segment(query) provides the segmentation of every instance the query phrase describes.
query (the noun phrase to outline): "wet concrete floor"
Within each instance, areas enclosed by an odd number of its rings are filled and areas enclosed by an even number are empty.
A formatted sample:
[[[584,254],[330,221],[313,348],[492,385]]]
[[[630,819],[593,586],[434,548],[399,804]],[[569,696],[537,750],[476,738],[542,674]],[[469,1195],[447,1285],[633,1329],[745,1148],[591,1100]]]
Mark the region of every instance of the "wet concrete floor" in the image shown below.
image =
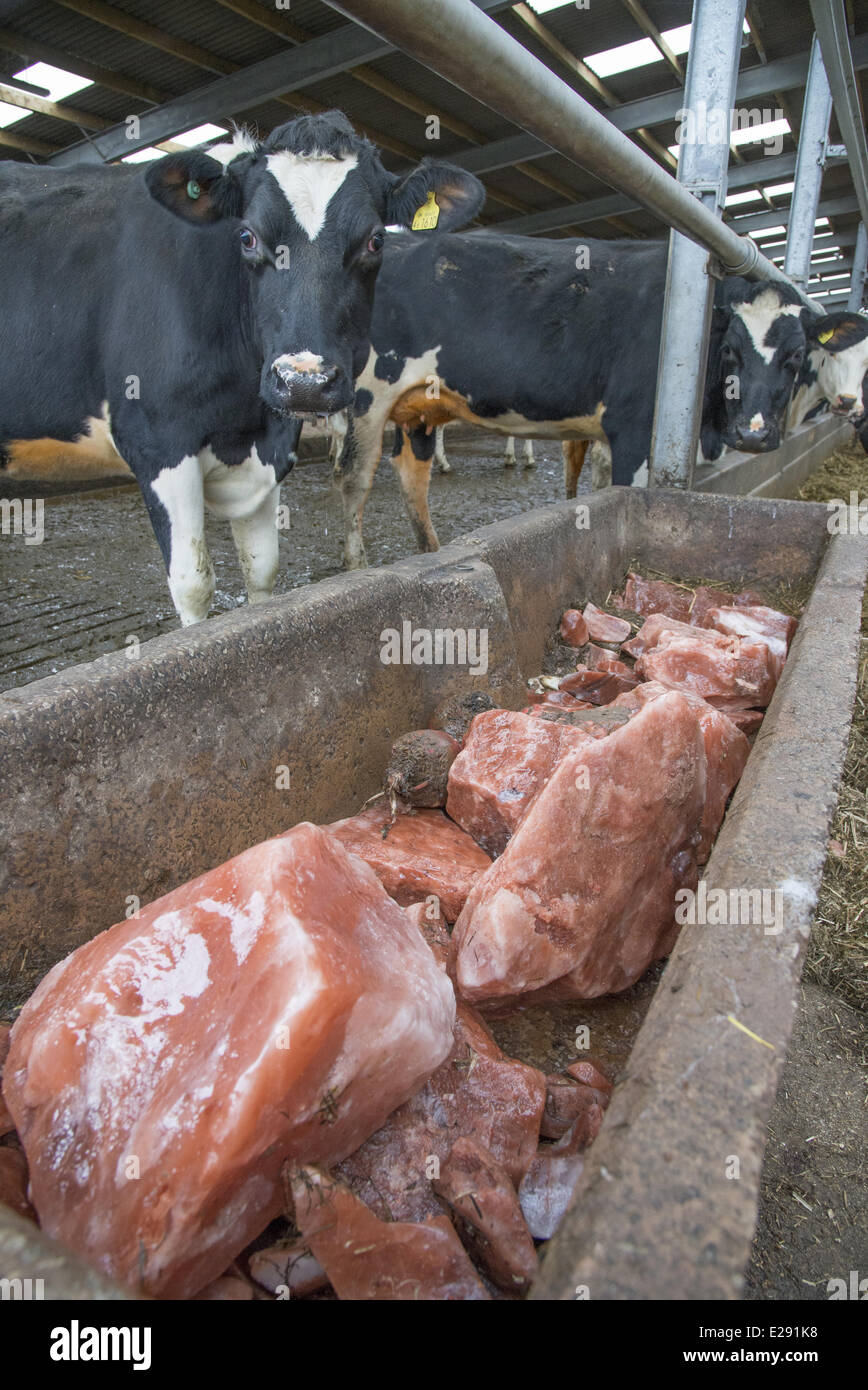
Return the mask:
[[[26,545],[22,535],[0,534],[0,574],[4,599],[0,620],[0,690],[20,686],[125,646],[132,635],[142,642],[177,626],[160,553],[138,488],[133,486],[45,499],[45,536],[41,545]],[[455,429],[445,435],[453,473],[433,473],[431,488],[431,513],[442,544],[493,521],[560,500],[564,493],[560,444],[550,440],[535,442],[537,467],[527,470],[519,466],[503,467],[504,438],[480,431]],[[331,466],[325,460],[301,463],[283,486],[282,501],[290,507],[290,529],[281,534],[278,594],[342,571],[342,525],[340,499],[332,484]],[[382,462],[365,512],[365,539],[370,564],[381,565],[414,553],[414,541],[393,468]],[[207,535],[218,581],[211,614],[228,611],[244,600],[244,588],[227,523],[208,518]]]

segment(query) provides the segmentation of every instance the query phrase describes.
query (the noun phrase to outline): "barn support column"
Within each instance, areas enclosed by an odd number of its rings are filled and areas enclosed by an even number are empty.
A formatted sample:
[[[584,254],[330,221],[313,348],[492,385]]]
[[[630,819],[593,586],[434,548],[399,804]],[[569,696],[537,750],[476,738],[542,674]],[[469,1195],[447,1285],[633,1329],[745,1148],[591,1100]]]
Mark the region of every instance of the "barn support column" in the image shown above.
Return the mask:
[[[847,303],[848,310],[855,313],[861,308],[866,274],[866,263],[868,263],[868,234],[865,222],[860,222],[857,233],[851,277],[850,291]]]
[[[708,273],[708,252],[673,229],[670,241],[650,467],[652,486],[691,488],[698,449],[714,281]],[[746,0],[715,0],[714,5],[695,0],[680,135],[678,182],[719,219],[725,202],[730,141],[730,117],[735,97]]]
[[[812,15],[834,103],[835,112],[844,144],[863,224],[868,222],[868,150],[857,82],[849,40],[844,0],[810,0]]]
[[[806,290],[810,277],[811,258],[826,152],[828,129],[832,108],[832,96],[817,35],[813,39],[802,115],[786,246],[785,271],[801,289]]]

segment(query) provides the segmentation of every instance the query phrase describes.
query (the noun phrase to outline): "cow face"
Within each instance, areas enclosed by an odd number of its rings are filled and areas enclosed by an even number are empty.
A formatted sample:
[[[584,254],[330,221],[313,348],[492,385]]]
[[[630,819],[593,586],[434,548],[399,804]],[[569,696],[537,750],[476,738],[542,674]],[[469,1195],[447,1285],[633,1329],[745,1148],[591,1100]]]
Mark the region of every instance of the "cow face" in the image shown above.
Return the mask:
[[[767,452],[780,446],[783,423],[796,376],[802,366],[806,348],[805,334],[800,317],[802,305],[795,292],[782,284],[736,282],[728,306],[715,311],[722,317],[719,332],[719,369],[722,383],[721,428],[723,442],[733,448],[751,452]]]
[[[416,212],[432,197],[439,208],[438,230],[451,230],[474,218],[485,198],[480,181],[460,169],[425,161],[400,178],[384,169],[373,146],[354,132],[342,113],[332,112],[298,119],[278,128],[261,144],[243,136],[227,146],[169,156],[151,165],[145,175],[150,194],[176,215],[197,226],[226,219],[229,233],[235,237],[250,335],[259,356],[261,397],[269,408],[282,416],[328,415],[351,404],[354,378],[366,362],[374,291],[388,224],[410,225]]]
[[[854,424],[861,419],[868,405],[864,396],[863,381],[868,370],[868,318],[855,313],[839,312],[820,317],[803,314],[808,346],[807,372],[810,381],[816,380],[816,389],[828,401],[832,413],[847,417]]]

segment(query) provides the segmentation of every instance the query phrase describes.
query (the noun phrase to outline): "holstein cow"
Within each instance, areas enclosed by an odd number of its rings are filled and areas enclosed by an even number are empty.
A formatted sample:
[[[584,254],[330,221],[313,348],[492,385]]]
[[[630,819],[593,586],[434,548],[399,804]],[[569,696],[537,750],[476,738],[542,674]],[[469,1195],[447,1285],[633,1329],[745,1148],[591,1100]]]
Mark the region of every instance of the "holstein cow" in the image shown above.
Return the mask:
[[[420,549],[438,548],[426,501],[436,427],[456,418],[510,435],[582,441],[567,475],[567,495],[574,494],[580,461],[589,440],[602,440],[611,448],[615,483],[646,482],[667,259],[666,243],[554,240],[493,234],[436,235],[421,242],[401,233],[390,237],[376,294],[369,359],[356,385],[354,431],[339,464],[346,527],[345,561],[350,568],[365,564],[361,516],[381,453],[383,430],[390,419],[402,428],[393,458]],[[788,285],[727,280],[718,283],[703,428],[703,453],[713,459],[727,444],[755,451],[773,449],[806,346],[798,296]],[[516,346],[515,323],[522,324],[521,344]]]
[[[787,420],[789,430],[798,425],[823,401],[827,401],[832,413],[847,418],[856,426],[868,407],[868,398],[864,393],[864,380],[868,365],[868,317],[850,311],[838,311],[822,317],[812,315],[806,310],[802,315],[807,338],[808,352],[797,379]]]
[[[370,142],[357,136],[340,111],[292,120],[260,143],[242,135],[225,145],[169,155],[146,166],[85,167],[62,171],[10,163],[0,167],[0,255],[4,309],[0,321],[0,448],[14,449],[15,441],[104,436],[130,466],[141,488],[165,560],[172,599],[184,625],[204,618],[213,595],[214,576],[204,537],[204,509],[230,521],[250,600],[265,598],[272,592],[278,557],[277,509],[280,482],[292,465],[302,418],[327,416],[351,404],[354,378],[366,362],[373,297],[388,222],[407,225],[433,194],[443,227],[461,226],[476,214],[485,196],[480,182],[460,170],[424,161],[404,176],[388,173]]]

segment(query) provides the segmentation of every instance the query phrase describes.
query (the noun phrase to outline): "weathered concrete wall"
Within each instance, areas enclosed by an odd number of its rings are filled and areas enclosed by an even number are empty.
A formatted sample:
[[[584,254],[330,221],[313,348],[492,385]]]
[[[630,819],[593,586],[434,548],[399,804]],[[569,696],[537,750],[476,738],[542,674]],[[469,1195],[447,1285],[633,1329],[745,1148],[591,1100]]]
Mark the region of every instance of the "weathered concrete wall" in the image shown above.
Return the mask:
[[[147,643],[135,661],[122,652],[0,697],[0,770],[5,802],[0,863],[0,993],[7,1005],[25,997],[48,967],[78,944],[121,918],[130,894],[145,902],[299,819],[328,820],[355,810],[379,786],[387,748],[394,735],[424,723],[447,693],[482,685],[508,706],[523,703],[522,678],[538,669],[545,643],[565,605],[608,594],[629,564],[729,581],[810,577],[823,570],[793,654],[708,869],[708,881],[763,888],[792,878],[817,887],[853,699],[860,596],[868,549],[863,538],[827,538],[825,508],[818,505],[614,488],[491,526],[433,555],[330,581]],[[698,928],[685,930],[636,1044],[630,1070],[592,1153],[584,1188],[546,1260],[536,1297],[573,1298],[575,1283],[591,1283],[593,1297],[734,1297],[752,1231],[765,1121],[789,1035],[809,907],[805,896],[789,905],[782,935]],[[490,669],[474,678],[463,668],[383,665],[380,633],[406,622],[416,627],[487,629]],[[725,1181],[720,1164],[731,1153],[741,1157],[741,1180]],[[727,1018],[729,1013],[772,1045],[754,1042]],[[281,764],[291,771],[289,792],[276,785]]]

